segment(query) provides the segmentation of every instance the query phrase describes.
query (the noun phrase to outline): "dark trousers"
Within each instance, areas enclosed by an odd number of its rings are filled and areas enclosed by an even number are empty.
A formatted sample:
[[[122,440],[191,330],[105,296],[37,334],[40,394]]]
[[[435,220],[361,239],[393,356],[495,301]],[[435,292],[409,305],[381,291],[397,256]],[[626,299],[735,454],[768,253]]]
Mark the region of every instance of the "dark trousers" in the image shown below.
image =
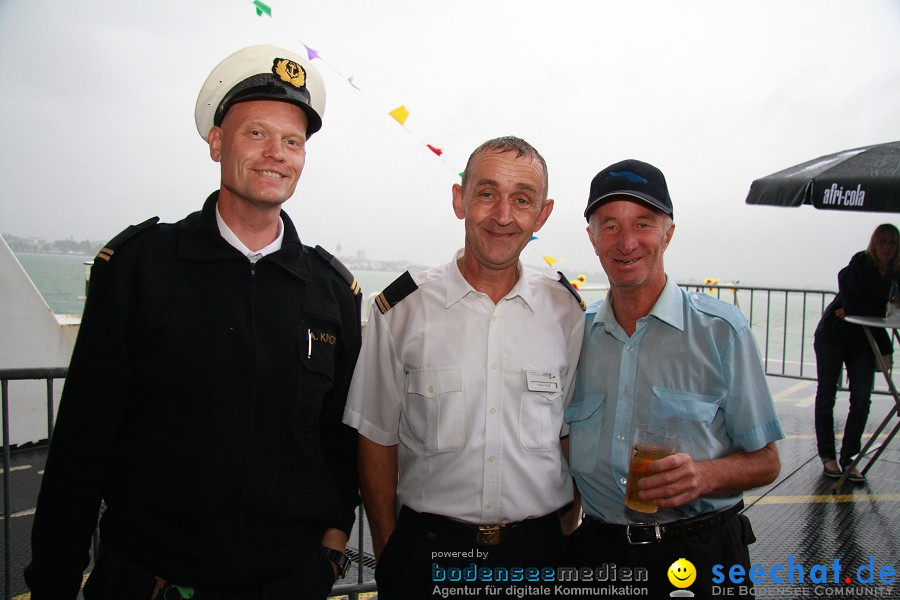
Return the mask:
[[[740,584],[732,584],[727,573],[733,565],[743,565],[745,573],[749,572],[750,564],[748,545],[755,541],[749,520],[746,516],[738,514],[719,524],[702,532],[640,545],[631,545],[625,536],[624,525],[619,533],[613,533],[587,519],[570,537],[567,543],[567,565],[575,567],[589,567],[607,577],[608,585],[646,589],[646,594],[634,593],[631,597],[656,599],[669,598],[671,593],[678,590],[669,580],[668,573],[673,564],[683,557],[692,563],[696,571],[696,580],[687,588],[695,599],[726,598],[753,599],[753,584],[746,579]],[[721,565],[722,583],[714,583],[716,565]],[[567,585],[583,587],[587,584],[582,583]],[[644,574],[647,581],[640,581]],[[645,569],[642,576],[638,570]]]
[[[107,544],[101,544],[95,566],[84,588],[85,600],[181,600],[182,596],[173,584],[160,585],[155,574],[134,562]],[[326,599],[334,583],[334,574],[330,560],[321,551],[312,551],[308,560],[301,564],[297,573],[247,589],[222,592],[199,589],[194,590],[193,600],[273,600]]]
[[[824,460],[836,459],[834,423],[833,411],[842,364],[846,364],[850,391],[850,406],[840,453],[840,465],[849,465],[861,448],[861,440],[869,413],[870,399],[874,381],[874,356],[869,348],[861,348],[856,351],[850,351],[816,340],[814,346],[817,363],[817,375],[818,383],[815,401],[815,425],[818,455]]]
[[[397,525],[380,556],[375,573],[379,600],[424,600],[442,597],[442,590],[467,588],[466,598],[513,597],[503,592],[493,593],[511,587],[530,588],[528,598],[551,598],[550,594],[532,593],[543,587],[552,588],[549,584],[542,586],[540,581],[524,581],[524,569],[530,567],[554,569],[562,559],[564,548],[559,518],[554,514],[501,530],[499,545],[480,545],[470,526],[462,525],[444,517],[419,513],[404,507],[400,514]],[[495,576],[503,570],[508,574],[514,568],[523,568],[523,581],[496,581]],[[486,581],[482,569],[491,569],[490,581]]]

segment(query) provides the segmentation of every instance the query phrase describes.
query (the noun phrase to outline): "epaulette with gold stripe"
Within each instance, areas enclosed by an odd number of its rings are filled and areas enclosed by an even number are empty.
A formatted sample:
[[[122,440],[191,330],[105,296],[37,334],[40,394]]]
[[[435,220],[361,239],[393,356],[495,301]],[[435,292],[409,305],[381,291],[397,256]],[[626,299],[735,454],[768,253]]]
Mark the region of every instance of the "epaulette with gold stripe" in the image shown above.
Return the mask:
[[[586,311],[586,307],[585,303],[576,289],[571,283],[569,279],[560,271],[558,271],[559,277],[560,275],[559,281],[570,291],[577,301],[582,310],[582,311]]]
[[[354,296],[361,294],[361,287],[356,279],[341,261],[322,247],[318,245],[314,248],[322,258],[346,280]]]
[[[418,288],[409,271],[408,270],[385,288],[375,299],[375,304],[383,315],[394,306],[413,292]]]
[[[148,230],[158,223],[160,217],[153,217],[137,225],[131,225],[118,234],[101,249],[96,258],[104,261],[109,262],[117,250],[128,240],[139,234]]]

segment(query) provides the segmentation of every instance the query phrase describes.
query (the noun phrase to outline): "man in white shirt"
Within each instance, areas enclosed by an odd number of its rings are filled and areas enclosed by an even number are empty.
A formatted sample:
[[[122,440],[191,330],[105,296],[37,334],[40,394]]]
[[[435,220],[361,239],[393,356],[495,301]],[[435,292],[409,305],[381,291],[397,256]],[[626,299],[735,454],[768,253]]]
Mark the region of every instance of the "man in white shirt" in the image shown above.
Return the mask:
[[[368,323],[359,362],[352,381],[343,421],[359,430],[361,490],[367,511],[378,565],[376,575],[381,600],[431,597],[436,587],[459,584],[503,587],[517,580],[517,569],[554,567],[563,552],[559,510],[572,502],[573,488],[564,454],[567,442],[562,413],[571,396],[573,378],[583,336],[583,304],[564,276],[549,276],[521,265],[519,254],[551,214],[545,161],[532,146],[520,138],[508,137],[487,141],[470,155],[461,183],[452,187],[455,216],[465,221],[465,245],[449,263],[423,272],[407,272],[384,290]]]

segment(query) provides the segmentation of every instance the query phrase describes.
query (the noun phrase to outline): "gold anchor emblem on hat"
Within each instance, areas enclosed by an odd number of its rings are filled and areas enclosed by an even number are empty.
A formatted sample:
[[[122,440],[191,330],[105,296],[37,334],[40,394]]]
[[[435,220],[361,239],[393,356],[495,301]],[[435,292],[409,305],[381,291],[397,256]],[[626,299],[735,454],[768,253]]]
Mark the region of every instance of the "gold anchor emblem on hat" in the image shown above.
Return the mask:
[[[272,71],[280,80],[289,84],[299,89],[305,86],[306,74],[302,66],[295,62],[287,59],[276,58],[273,63]]]

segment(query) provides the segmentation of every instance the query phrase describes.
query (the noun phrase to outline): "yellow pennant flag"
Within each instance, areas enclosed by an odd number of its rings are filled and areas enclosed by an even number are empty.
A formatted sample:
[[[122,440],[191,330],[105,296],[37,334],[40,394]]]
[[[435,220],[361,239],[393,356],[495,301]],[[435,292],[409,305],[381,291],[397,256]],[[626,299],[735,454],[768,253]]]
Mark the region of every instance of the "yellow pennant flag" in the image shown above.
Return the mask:
[[[402,105],[389,112],[390,115],[402,125],[404,125],[406,120],[409,116],[409,112],[404,105]]]
[[[548,256],[543,256],[544,260],[548,263],[548,266],[552,267],[555,262],[557,262],[558,259]]]

